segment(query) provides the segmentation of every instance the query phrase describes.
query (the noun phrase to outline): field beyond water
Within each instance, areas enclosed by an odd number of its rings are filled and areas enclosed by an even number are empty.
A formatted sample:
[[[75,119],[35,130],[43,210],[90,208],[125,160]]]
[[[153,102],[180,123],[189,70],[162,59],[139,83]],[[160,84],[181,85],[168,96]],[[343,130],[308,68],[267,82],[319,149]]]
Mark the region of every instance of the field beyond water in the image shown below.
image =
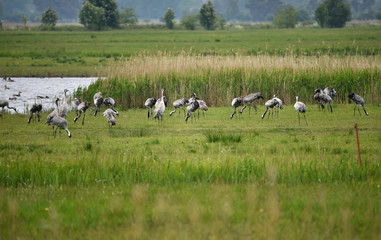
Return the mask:
[[[300,126],[296,112],[291,105],[286,105],[277,118],[271,117],[260,120],[265,107],[259,106],[257,115],[252,108],[250,116],[247,108],[240,118],[229,119],[232,107],[210,108],[205,117],[185,123],[183,113],[169,117],[170,107],[166,110],[162,127],[156,121],[148,120],[146,111],[142,109],[132,109],[120,112],[116,127],[109,129],[105,117],[92,117],[93,110],[88,111],[84,127],[79,123],[73,124],[74,113],[69,113],[69,128],[72,134],[71,140],[64,131],[54,139],[51,127],[37,122],[27,123],[27,116],[18,114],[11,115],[7,114],[1,119],[0,162],[0,229],[1,239],[39,239],[43,238],[66,239],[158,239],[234,239],[304,239],[308,238],[349,239],[379,239],[381,232],[381,179],[380,158],[381,130],[380,125],[381,109],[379,105],[366,105],[369,116],[353,114],[353,105],[334,104],[334,113],[318,111],[317,105],[307,105],[306,123],[302,117]],[[359,166],[354,126],[358,122],[363,166]]]
[[[207,55],[230,56],[240,55],[245,56],[270,55],[275,56],[319,56],[324,55],[335,56],[360,55],[364,56],[381,54],[381,32],[379,27],[356,27],[354,28],[332,29],[309,28],[295,29],[267,29],[245,30],[199,31],[138,30],[124,31],[85,32],[23,31],[6,31],[0,32],[0,76],[42,76],[46,77],[59,76],[98,76],[103,67],[110,63],[123,57],[138,56],[169,56],[182,55],[203,56]]]

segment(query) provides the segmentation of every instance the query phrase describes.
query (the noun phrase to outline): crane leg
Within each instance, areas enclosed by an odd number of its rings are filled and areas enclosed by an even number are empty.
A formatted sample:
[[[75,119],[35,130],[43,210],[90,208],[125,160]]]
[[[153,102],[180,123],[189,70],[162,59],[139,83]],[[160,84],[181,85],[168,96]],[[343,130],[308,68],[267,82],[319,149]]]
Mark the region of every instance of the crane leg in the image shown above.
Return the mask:
[[[234,112],[232,114],[230,118],[232,119],[236,113],[236,107],[232,107],[234,108]]]
[[[304,118],[306,122],[306,125],[308,125],[305,114],[303,114]]]
[[[364,105],[362,105],[364,111],[367,116],[368,116],[368,114],[366,110]]]
[[[299,124],[300,126],[300,115],[298,111],[298,114]]]
[[[84,117],[83,118],[82,125],[84,125],[85,117],[85,111],[84,113]]]
[[[40,121],[40,112],[37,112],[38,120],[39,123]]]
[[[330,110],[331,108],[331,112],[332,114],[333,110],[330,102],[329,101]]]
[[[262,115],[262,120],[264,118],[268,110],[268,108],[266,108],[266,110]]]
[[[246,108],[246,103],[243,108],[240,110],[240,114],[242,114],[244,109]]]
[[[357,105],[359,114],[361,117],[361,113],[359,109],[359,105]]]
[[[33,114],[32,112],[28,120],[28,124],[29,124],[33,116]]]
[[[81,115],[81,113],[80,111],[78,116],[77,114],[77,116],[74,120],[74,123],[78,120]]]

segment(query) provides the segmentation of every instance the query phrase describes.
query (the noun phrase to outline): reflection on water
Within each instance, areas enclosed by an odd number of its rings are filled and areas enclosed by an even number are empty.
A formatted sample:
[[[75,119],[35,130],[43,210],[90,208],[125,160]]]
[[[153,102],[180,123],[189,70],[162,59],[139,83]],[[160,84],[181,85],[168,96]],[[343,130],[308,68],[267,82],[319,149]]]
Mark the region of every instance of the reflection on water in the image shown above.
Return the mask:
[[[69,90],[67,97],[69,106],[70,106],[69,98],[78,87],[88,87],[91,83],[96,81],[97,77],[72,77],[74,78],[65,77],[63,78],[12,78],[13,82],[4,81],[1,77],[0,88],[0,97],[9,101],[9,105],[16,108],[19,113],[27,113],[29,108],[36,102],[38,103],[42,103],[44,111],[53,108],[54,98],[56,97],[63,98],[65,88]],[[16,95],[21,91],[20,96],[13,96]],[[14,113],[14,111],[10,109],[9,113]],[[16,100],[9,100],[9,98],[14,99]]]

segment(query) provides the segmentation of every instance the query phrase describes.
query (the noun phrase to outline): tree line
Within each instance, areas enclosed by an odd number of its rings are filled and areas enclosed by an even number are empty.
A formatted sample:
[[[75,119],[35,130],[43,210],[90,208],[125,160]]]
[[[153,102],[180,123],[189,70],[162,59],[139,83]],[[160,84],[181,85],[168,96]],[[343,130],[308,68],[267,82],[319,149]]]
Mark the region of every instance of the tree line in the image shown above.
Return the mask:
[[[84,0],[79,13],[79,20],[82,25],[91,30],[104,30],[110,28],[118,28],[122,25],[134,25],[138,23],[138,16],[135,12],[135,8],[125,8],[119,13],[118,3],[114,0]],[[308,21],[312,20],[309,16],[308,12],[304,10],[296,10],[292,4],[283,4],[281,0],[247,0],[246,6],[250,9],[251,14],[261,20],[265,16],[272,19],[271,20],[276,28],[294,28],[298,22]],[[319,0],[309,0],[309,4],[315,6],[313,18],[321,27],[327,27],[331,28],[344,27],[346,22],[350,20],[352,14],[351,5],[343,0],[323,0],[321,3],[317,4]],[[226,19],[215,11],[215,6],[211,0],[201,5],[197,12],[189,13],[183,16],[180,21],[180,25],[189,30],[194,30],[198,24],[207,30],[213,30],[217,28],[223,29],[226,23]],[[43,12],[41,19],[42,24],[46,26],[55,26],[58,20],[58,14],[53,8],[49,7]],[[177,15],[172,8],[168,8],[162,17],[160,17],[168,29],[174,29],[176,25],[175,19]],[[238,8],[233,4],[238,4],[239,0],[223,0],[230,2],[232,11]],[[25,27],[29,19],[25,15],[20,18]],[[269,11],[273,10],[270,6],[277,6],[274,14],[269,17]],[[381,19],[381,10],[373,14],[377,17],[376,18]],[[364,2],[374,2],[374,0],[361,0]],[[357,8],[365,11],[358,3]],[[46,0],[33,0],[40,3]]]

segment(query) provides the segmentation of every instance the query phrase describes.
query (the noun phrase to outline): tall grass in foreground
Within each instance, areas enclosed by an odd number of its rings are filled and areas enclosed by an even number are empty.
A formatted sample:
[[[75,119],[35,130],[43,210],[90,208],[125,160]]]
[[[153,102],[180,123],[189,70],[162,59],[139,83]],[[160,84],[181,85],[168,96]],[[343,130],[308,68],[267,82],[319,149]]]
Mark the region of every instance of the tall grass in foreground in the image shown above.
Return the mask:
[[[195,92],[211,106],[221,106],[229,104],[234,97],[246,95],[253,92],[262,92],[267,99],[276,94],[287,104],[293,103],[297,94],[300,100],[307,103],[313,102],[313,93],[316,88],[334,87],[338,94],[336,102],[345,103],[349,93],[354,92],[363,96],[368,103],[380,103],[381,61],[380,56],[356,56],[334,57],[323,56],[315,57],[306,57],[286,56],[282,57],[266,56],[194,56],[181,55],[177,56],[143,57],[135,57],[125,58],[111,63],[101,71],[101,76],[108,76],[103,80],[99,80],[86,89],[80,90],[77,94],[81,95],[90,100],[95,92],[102,91],[105,96],[112,96],[117,100],[118,104],[130,107],[142,107],[147,97],[158,97],[161,88],[165,88],[165,95],[172,101],[182,97],[190,97],[191,92]]]

